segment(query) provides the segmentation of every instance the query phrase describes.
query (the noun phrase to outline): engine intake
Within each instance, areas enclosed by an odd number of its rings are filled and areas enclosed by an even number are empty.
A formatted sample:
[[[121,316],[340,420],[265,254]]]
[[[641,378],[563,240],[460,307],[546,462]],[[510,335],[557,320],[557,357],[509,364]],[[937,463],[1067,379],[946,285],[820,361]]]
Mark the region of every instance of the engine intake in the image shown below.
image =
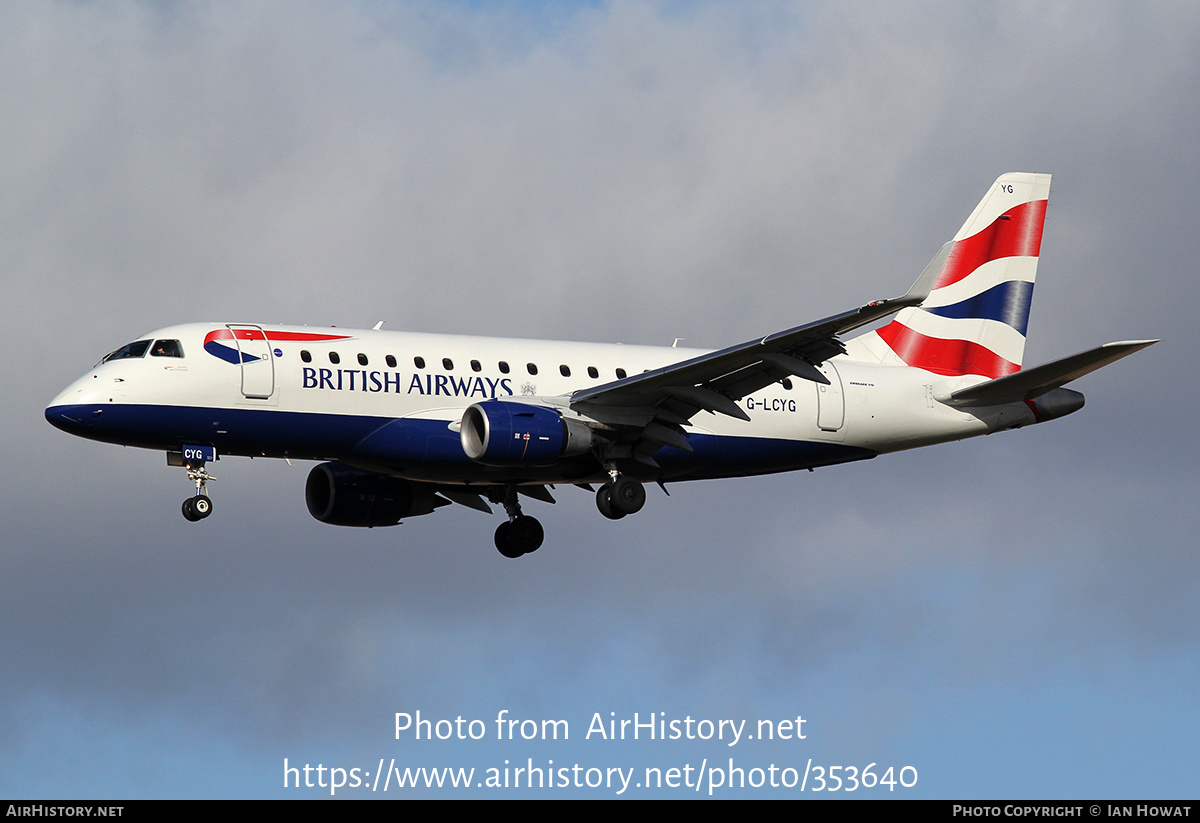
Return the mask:
[[[554,464],[561,458],[585,453],[592,447],[594,437],[591,428],[579,421],[562,417],[557,411],[549,407],[509,401],[489,400],[467,407],[461,422],[461,441],[464,452],[474,461],[491,466],[541,466]]]

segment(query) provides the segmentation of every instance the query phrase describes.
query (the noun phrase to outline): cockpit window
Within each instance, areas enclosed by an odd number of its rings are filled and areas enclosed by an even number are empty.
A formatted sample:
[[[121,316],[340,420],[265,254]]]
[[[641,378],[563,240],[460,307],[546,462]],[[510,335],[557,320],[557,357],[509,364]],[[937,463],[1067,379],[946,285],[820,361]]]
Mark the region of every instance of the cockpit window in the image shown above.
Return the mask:
[[[179,340],[156,340],[150,350],[151,356],[158,357],[164,357],[183,358],[182,346]]]
[[[109,361],[129,358],[140,358],[144,356],[151,343],[151,340],[141,340],[126,345],[110,353],[103,358],[101,364]]]

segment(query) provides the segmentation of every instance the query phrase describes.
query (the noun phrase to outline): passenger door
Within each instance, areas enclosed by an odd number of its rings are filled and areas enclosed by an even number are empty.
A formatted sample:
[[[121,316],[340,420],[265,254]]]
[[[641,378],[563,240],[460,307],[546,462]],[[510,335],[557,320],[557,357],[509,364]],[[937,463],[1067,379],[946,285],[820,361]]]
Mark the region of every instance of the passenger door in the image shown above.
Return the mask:
[[[250,325],[226,324],[232,333],[240,355],[241,365],[241,388],[243,396],[249,399],[269,399],[274,392],[274,362],[270,344],[261,326]]]

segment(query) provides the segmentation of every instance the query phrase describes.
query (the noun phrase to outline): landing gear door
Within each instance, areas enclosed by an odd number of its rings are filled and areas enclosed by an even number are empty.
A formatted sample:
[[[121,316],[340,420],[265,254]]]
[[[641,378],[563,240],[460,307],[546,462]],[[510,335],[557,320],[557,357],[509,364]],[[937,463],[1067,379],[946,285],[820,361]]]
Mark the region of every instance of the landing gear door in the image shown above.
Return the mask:
[[[830,381],[829,385],[814,383],[817,393],[818,412],[817,416],[818,438],[829,440],[844,440],[845,405],[840,376],[833,362],[827,361],[817,368]]]
[[[274,362],[269,342],[261,326],[228,324],[240,355],[241,378],[241,389],[244,397],[250,399],[268,399],[274,394]]]

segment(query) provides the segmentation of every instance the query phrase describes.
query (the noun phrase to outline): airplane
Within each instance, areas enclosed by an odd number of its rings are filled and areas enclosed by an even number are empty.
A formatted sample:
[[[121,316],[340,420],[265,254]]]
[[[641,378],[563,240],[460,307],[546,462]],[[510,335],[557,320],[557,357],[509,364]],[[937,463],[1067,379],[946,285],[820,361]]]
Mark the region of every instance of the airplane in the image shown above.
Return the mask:
[[[453,503],[490,513],[495,503],[506,513],[493,538],[499,553],[512,559],[536,551],[545,539],[542,525],[523,511],[519,496],[554,503],[553,487],[569,483],[595,493],[598,511],[614,521],[640,511],[646,500],[645,484],[766,474],[829,466],[1052,420],[1081,409],[1085,398],[1065,384],[1159,341],[1119,341],[1023,371],[1022,360],[1051,176],[1009,172],[995,181],[955,236],[940,249],[907,293],[716,351],[396,332],[244,323],[192,323],[153,331],[114,351],[50,402],[44,416],[57,428],[93,440],[167,452],[167,464],[184,468],[196,491],[182,505],[183,516],[194,523],[212,514],[207,464],[229,455],[323,461],[311,469],[304,486],[307,509],[321,523],[361,527],[390,526]],[[890,322],[848,339],[844,335],[894,315]]]

